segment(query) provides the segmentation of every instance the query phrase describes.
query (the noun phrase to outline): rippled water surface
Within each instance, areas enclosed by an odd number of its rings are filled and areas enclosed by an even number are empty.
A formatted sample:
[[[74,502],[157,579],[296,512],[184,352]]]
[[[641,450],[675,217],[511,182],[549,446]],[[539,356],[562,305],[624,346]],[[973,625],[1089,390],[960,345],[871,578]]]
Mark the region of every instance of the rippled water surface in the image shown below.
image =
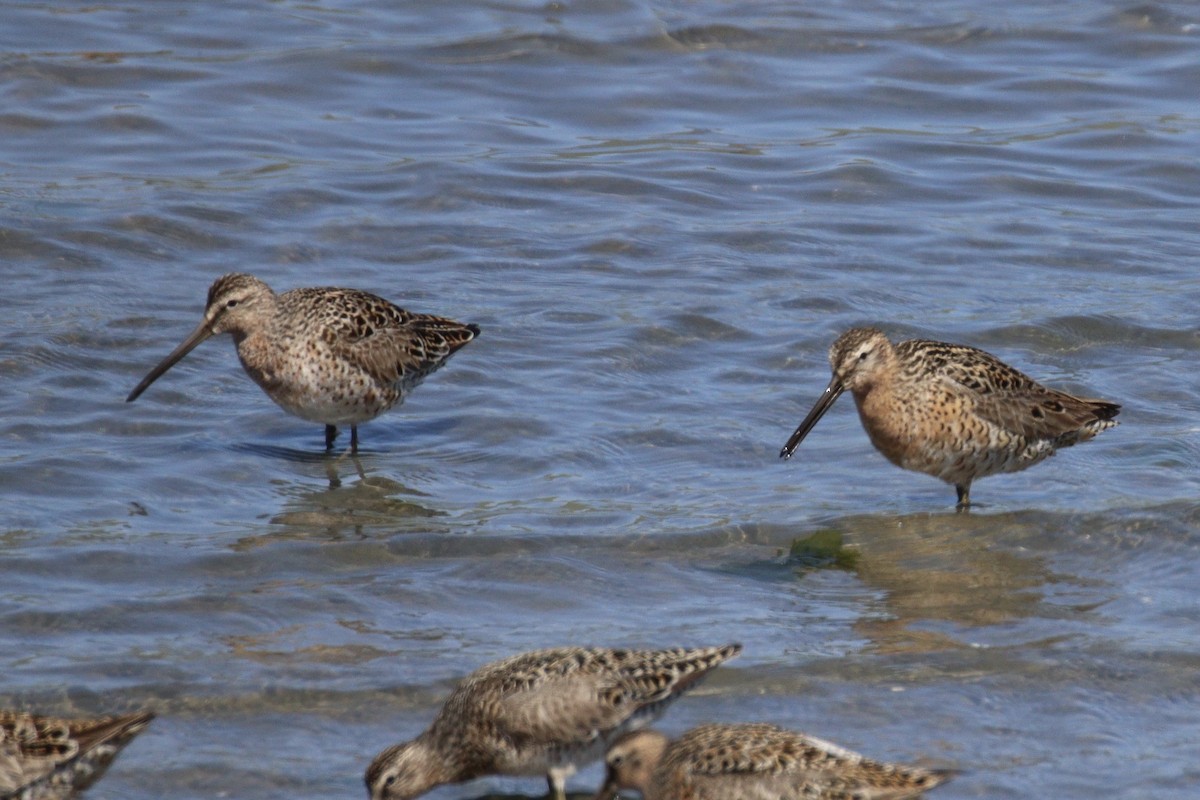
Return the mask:
[[[1200,427],[1197,423],[1200,13],[1193,3],[738,2],[362,3],[181,4],[133,0],[119,4],[0,4],[0,273],[4,278],[0,380],[0,704],[71,715],[150,707],[161,714],[92,793],[93,798],[363,797],[362,772],[375,752],[422,729],[455,679],[488,659],[556,643],[664,645],[743,641],[747,652],[663,719],[671,732],[707,720],[770,720],[873,754],[963,770],[936,798],[1196,798],[1200,707]],[[786,464],[777,450],[828,381],[827,347],[841,330],[861,324],[983,347],[1052,385],[1122,403],[1121,426],[1032,470],[976,483],[974,514],[954,515],[952,487],[891,466],[871,446],[844,398]],[[227,270],[251,271],[278,288],[344,284],[482,326],[484,333],[397,409],[362,427],[359,459],[324,457],[321,428],[281,413],[242,372],[227,337],[204,344],[131,405],[125,394],[198,323],[209,283]],[[539,780],[493,779],[439,790],[430,797],[536,796]],[[847,545],[840,562],[788,556],[793,542],[820,533]],[[594,766],[571,783],[584,793],[600,779]]]

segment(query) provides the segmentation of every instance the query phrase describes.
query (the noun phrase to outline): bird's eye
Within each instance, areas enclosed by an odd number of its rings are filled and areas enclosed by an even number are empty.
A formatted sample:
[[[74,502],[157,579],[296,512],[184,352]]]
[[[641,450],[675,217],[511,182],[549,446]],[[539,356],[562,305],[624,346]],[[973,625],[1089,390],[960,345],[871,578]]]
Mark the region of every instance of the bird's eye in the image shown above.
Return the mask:
[[[384,781],[384,786],[387,787],[394,785],[397,779],[396,775],[392,774],[386,777]]]
[[[237,299],[231,299],[227,301],[226,306],[228,308],[233,308],[237,306],[239,302]]]
[[[868,351],[861,351],[858,357],[859,362],[865,361],[868,355]]]

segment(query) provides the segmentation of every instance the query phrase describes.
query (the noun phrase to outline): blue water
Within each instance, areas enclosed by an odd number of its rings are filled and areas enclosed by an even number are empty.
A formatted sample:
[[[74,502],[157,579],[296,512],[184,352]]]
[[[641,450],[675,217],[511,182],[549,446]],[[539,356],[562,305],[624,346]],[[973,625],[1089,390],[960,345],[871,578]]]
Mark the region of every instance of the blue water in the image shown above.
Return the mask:
[[[770,720],[882,757],[962,769],[935,798],[1195,798],[1200,654],[1200,436],[1197,370],[1200,15],[1195,4],[886,2],[784,3],[358,3],[185,4],[133,1],[118,5],[0,4],[0,309],[0,650],[4,655],[0,705],[73,715],[151,707],[161,714],[89,795],[94,798],[362,797],[361,773],[377,750],[423,729],[454,680],[491,658],[558,643],[665,645],[743,641],[747,651],[662,720],[672,733],[706,720]],[[972,515],[954,515],[952,487],[893,467],[871,448],[848,399],[840,401],[786,464],[776,453],[828,380],[827,348],[840,331],[858,324],[985,348],[1048,384],[1123,404],[1120,426],[1027,472],[977,482]],[[321,428],[283,414],[243,375],[227,338],[205,343],[130,405],[127,392],[197,324],[211,280],[229,270],[253,272],[276,288],[334,284],[370,290],[410,308],[480,324],[484,332],[397,409],[362,427],[360,461],[324,458]],[[793,541],[823,530],[839,533],[857,556],[848,568],[810,568],[785,556]],[[543,791],[538,780],[493,779],[432,792],[443,800]],[[601,778],[593,766],[570,784],[584,794]]]

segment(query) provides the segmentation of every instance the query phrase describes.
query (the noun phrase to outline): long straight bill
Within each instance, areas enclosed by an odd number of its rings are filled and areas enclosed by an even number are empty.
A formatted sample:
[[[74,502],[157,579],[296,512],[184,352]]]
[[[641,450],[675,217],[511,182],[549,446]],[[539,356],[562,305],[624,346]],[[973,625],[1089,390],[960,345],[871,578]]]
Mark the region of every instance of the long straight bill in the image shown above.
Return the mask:
[[[135,400],[157,379],[198,345],[213,335],[208,321],[204,320],[186,339],[148,374],[142,380],[127,397],[126,401],[131,402]]]
[[[844,387],[835,375],[831,380],[819,399],[780,451],[780,457],[786,460],[791,457],[798,446],[825,413],[844,391]]]

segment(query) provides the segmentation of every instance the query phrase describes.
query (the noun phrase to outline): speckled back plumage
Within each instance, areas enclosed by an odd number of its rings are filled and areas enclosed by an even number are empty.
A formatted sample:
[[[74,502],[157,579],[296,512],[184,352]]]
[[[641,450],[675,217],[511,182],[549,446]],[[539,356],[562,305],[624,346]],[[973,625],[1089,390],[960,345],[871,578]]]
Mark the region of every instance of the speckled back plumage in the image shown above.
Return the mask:
[[[22,712],[0,711],[0,800],[63,800],[90,786],[102,776],[120,750],[148,725],[154,714],[144,713],[89,719],[65,719],[35,716]]]
[[[631,733],[614,743],[608,752],[609,784],[597,794],[597,798],[613,796],[607,792],[621,787],[641,789],[645,800],[852,800],[898,800],[915,797],[947,780],[952,773],[874,761],[826,741],[768,724],[714,724],[693,728],[671,743],[654,730]]]
[[[429,375],[441,367],[452,354],[479,335],[479,326],[459,323],[443,317],[407,311],[378,296],[358,290],[323,287],[291,290],[279,296],[279,309],[285,321],[281,326],[286,330],[317,333],[335,358],[342,359],[360,369],[381,387],[389,387],[395,391],[393,402],[398,401]]]
[[[595,648],[560,648],[523,654],[482,668],[460,683],[431,727],[432,734],[452,743],[461,737],[463,719],[473,720],[472,732],[494,743],[513,742],[519,750],[545,749],[562,755],[578,750],[596,750],[592,758],[601,757],[603,744],[626,729],[648,723],[707,672],[741,650],[737,645],[718,648],[647,651]]]
[[[415,740],[423,751],[422,760],[438,759],[437,781],[396,797],[413,797],[438,783],[462,781],[489,774],[535,775],[563,766],[601,758],[605,745],[624,731],[649,723],[682,693],[694,687],[706,673],[741,651],[740,644],[718,647],[653,651],[570,647],[533,651],[483,666],[459,683],[427,731]],[[394,758],[411,749],[411,741],[388,749],[378,756],[367,773],[367,785],[373,788]]]
[[[971,481],[993,474],[1022,470],[1052,455],[1057,450],[1089,439],[1115,424],[1120,405],[1101,400],[1081,398],[1045,387],[986,352],[971,347],[919,339],[893,345],[882,332],[872,327],[849,330],[835,341],[828,356],[834,373],[828,389],[782,451],[786,458],[844,388],[852,391],[864,427],[875,447],[897,466],[937,477],[959,488],[960,502],[966,503]]]
[[[913,384],[932,374],[940,375],[950,382],[954,391],[971,393],[974,412],[993,425],[1032,442],[1045,441],[1055,448],[1069,446],[1117,424],[1113,419],[1119,411],[1119,405],[1105,401],[1080,398],[1045,387],[986,352],[970,347],[925,340],[908,340],[895,346],[904,377]]]

